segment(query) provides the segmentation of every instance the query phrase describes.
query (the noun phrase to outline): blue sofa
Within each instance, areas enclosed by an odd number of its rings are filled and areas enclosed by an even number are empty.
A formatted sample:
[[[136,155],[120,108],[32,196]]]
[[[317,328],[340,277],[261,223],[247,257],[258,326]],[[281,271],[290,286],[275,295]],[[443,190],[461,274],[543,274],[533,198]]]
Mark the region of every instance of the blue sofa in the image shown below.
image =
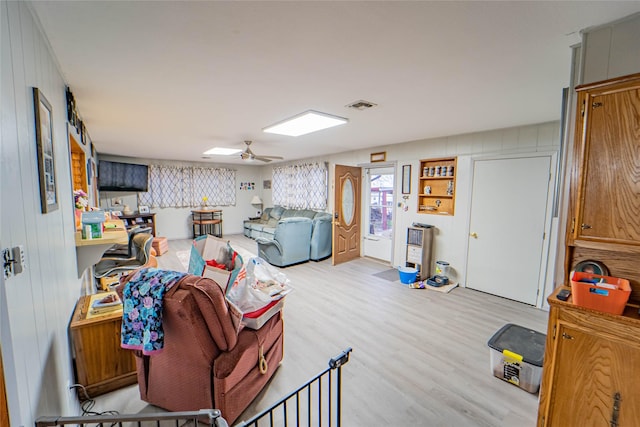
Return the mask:
[[[264,244],[264,240],[275,240],[285,252],[287,246],[297,239],[302,239],[306,242],[306,237],[296,236],[291,237],[290,233],[280,232],[277,240],[275,238],[276,232],[284,223],[293,218],[305,218],[310,220],[311,226],[309,242],[309,251],[306,260],[310,259],[316,261],[329,257],[332,250],[332,219],[331,214],[324,212],[319,212],[311,210],[286,209],[280,206],[265,209],[261,217],[257,219],[244,221],[244,235],[255,240],[262,239]],[[282,262],[280,259],[275,262]],[[273,263],[267,259],[268,262]]]
[[[276,266],[282,267],[308,261],[310,256],[310,249],[312,222],[309,218],[299,217],[291,217],[279,220],[273,238],[258,237],[256,240],[258,247],[258,255],[269,263]]]

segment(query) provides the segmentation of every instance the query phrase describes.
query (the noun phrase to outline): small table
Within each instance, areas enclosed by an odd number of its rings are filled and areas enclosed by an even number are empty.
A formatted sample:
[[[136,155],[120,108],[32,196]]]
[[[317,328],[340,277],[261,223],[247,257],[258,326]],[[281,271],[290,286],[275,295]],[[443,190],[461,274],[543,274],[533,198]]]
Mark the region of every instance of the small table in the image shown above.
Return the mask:
[[[209,234],[222,238],[222,209],[203,209],[199,210],[191,210],[192,218],[193,237],[195,238],[202,235]]]

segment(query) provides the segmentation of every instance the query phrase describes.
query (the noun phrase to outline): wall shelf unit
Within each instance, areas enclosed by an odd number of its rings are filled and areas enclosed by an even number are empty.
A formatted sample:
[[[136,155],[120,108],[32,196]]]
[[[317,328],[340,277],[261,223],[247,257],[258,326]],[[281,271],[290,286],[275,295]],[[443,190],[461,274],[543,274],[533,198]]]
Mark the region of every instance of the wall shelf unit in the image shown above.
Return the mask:
[[[454,216],[455,200],[455,184],[457,169],[457,157],[448,157],[446,158],[425,159],[420,161],[418,193],[418,213],[434,214]]]
[[[151,233],[154,237],[156,236],[155,213],[135,213],[137,214],[125,215],[120,215],[119,218],[123,221],[127,231],[136,226],[145,227],[151,227],[152,230]]]

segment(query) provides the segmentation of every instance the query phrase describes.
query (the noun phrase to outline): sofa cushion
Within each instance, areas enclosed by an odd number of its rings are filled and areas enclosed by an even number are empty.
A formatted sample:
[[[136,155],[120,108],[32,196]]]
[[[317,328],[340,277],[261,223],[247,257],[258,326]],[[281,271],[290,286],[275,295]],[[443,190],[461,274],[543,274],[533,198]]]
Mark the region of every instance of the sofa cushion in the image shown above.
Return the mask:
[[[249,228],[252,230],[260,231],[267,225],[263,224],[255,223],[254,224],[250,224]]]
[[[263,234],[268,235],[272,238],[275,233],[276,228],[274,227],[270,227],[266,226],[261,230]]]
[[[284,208],[280,206],[276,206],[274,207],[273,207],[269,214],[270,218],[273,219],[279,220],[281,217],[285,209],[286,208]]]
[[[298,216],[298,210],[292,209],[285,209],[282,214],[280,218],[281,219],[296,217]]]
[[[326,212],[314,212],[314,216],[312,219],[320,220],[323,219],[331,219],[331,214]]]
[[[316,213],[316,211],[304,209],[299,211],[299,216],[300,216],[307,218],[312,219],[315,217]]]
[[[272,208],[266,208],[263,212],[259,220],[261,222],[267,222],[270,216],[270,211],[271,213]]]

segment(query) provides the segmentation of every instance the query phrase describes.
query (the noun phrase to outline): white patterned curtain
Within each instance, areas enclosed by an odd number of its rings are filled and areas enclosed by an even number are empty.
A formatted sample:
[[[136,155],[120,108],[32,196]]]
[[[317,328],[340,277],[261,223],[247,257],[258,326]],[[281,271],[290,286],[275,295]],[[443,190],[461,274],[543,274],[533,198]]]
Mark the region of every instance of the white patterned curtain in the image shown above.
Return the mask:
[[[327,206],[328,182],[328,168],[326,163],[314,162],[316,163],[307,163],[290,165],[281,167],[274,167],[272,178],[272,201],[274,205],[279,205],[287,208],[304,209],[313,209],[324,210]]]
[[[213,206],[224,206],[235,205],[235,187],[236,183],[235,176],[235,171],[230,169],[194,167],[191,170],[192,176],[190,181],[192,185],[190,189],[190,200],[193,206],[200,205],[203,201],[203,197],[207,198],[207,204]]]
[[[147,192],[138,193],[138,204],[153,207],[197,207],[204,203],[203,197],[207,198],[206,204],[212,206],[228,206],[235,205],[235,170],[184,166],[149,165],[149,184]]]

